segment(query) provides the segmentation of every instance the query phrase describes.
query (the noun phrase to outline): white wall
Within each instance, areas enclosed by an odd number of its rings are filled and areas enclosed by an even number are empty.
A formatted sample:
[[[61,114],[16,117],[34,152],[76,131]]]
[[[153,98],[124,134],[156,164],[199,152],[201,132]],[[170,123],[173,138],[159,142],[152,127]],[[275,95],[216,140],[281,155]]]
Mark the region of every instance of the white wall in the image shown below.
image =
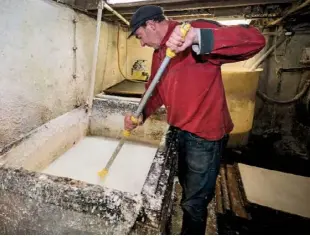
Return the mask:
[[[0,9],[0,138],[0,148],[42,124],[72,109],[86,100],[89,86],[93,49],[96,27],[96,21],[90,17],[77,13],[71,9],[50,0],[1,0]],[[114,26],[103,22],[101,33],[95,92],[98,93],[104,87],[122,80],[119,74],[103,77],[108,72],[104,68],[109,65],[108,49],[113,52],[116,44],[110,41],[113,37],[106,37],[113,32]],[[77,79],[72,78],[74,63],[73,45],[74,39],[74,25],[71,21],[77,17],[76,41],[77,45]],[[124,49],[120,54],[124,56]]]

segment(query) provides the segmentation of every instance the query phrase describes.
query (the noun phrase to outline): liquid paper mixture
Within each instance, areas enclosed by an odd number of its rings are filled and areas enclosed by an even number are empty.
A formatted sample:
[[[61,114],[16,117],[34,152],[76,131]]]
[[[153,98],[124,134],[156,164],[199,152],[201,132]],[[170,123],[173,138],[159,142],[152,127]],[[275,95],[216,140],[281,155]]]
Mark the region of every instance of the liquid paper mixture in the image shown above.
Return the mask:
[[[136,143],[126,141],[110,168],[109,173],[103,181],[96,173],[105,167],[108,161],[119,142],[119,140],[112,139],[101,137],[86,137],[78,143],[53,162],[44,170],[41,172],[48,174],[64,177],[68,177],[74,179],[79,180],[93,184],[103,185],[107,187],[127,192],[140,193],[158,148]]]

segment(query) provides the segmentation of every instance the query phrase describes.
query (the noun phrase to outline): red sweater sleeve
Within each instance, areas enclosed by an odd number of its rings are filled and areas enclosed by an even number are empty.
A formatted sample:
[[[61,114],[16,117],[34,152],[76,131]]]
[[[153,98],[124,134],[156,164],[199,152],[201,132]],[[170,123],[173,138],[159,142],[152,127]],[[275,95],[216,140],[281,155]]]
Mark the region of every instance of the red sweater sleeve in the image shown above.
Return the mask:
[[[143,110],[143,120],[145,120],[152,114],[160,107],[163,105],[163,102],[158,90],[156,86],[152,94],[146,104]],[[149,86],[155,75],[156,71],[157,64],[158,64],[154,55],[153,53],[152,66],[151,71],[151,75],[148,81],[145,86],[146,91],[147,90]]]
[[[202,28],[201,33],[201,48],[205,58],[214,62],[215,63],[219,63],[221,64],[231,62],[235,62],[249,59],[263,49],[266,43],[265,38],[255,27],[247,25],[223,26],[218,24],[201,21],[191,23],[193,27]]]

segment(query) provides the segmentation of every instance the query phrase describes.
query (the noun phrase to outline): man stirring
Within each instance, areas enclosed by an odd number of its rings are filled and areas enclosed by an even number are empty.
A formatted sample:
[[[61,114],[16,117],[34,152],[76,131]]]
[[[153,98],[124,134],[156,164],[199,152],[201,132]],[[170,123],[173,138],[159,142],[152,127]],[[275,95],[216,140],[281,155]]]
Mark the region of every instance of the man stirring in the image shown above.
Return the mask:
[[[139,8],[134,14],[130,22],[131,32],[130,36],[135,35],[142,45],[154,48],[151,70],[151,75],[146,87],[148,87],[165,56],[168,47],[178,54],[171,60],[144,109],[137,125],[142,125],[144,121],[162,105],[166,107],[168,124],[176,128],[178,135],[178,176],[182,189],[182,196],[181,205],[183,212],[183,220],[181,234],[205,234],[207,211],[207,207],[214,194],[215,185],[220,165],[220,158],[227,142],[228,134],[233,130],[233,124],[228,109],[221,73],[221,66],[225,63],[230,63],[249,59],[259,52],[265,45],[265,37],[255,28],[248,25],[224,26],[214,21],[202,20],[197,20],[190,22],[191,27],[184,40],[181,35],[179,22],[168,20],[160,7],[150,5]],[[124,119],[124,126],[127,131],[136,128],[137,124],[133,123],[130,118],[132,114],[127,114]]]

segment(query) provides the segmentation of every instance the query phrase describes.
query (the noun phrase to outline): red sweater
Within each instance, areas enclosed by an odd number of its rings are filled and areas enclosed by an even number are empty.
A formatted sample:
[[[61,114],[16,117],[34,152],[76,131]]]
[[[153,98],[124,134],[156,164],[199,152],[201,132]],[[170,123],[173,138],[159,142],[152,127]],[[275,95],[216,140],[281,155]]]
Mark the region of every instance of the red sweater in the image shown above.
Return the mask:
[[[152,95],[147,103],[143,113],[145,119],[161,106],[165,105],[167,112],[167,120],[168,124],[190,132],[208,140],[217,140],[221,138],[226,134],[231,132],[233,128],[233,123],[230,116],[226,100],[224,88],[221,73],[221,65],[225,63],[245,60],[253,56],[261,50],[265,45],[265,38],[256,28],[249,26],[221,26],[214,22],[202,20],[191,22],[191,25],[196,28],[208,28],[210,40],[203,41],[205,48],[210,48],[210,53],[203,55],[198,55],[190,48],[179,54],[171,60]],[[169,21],[168,31],[162,41],[160,48],[154,51],[151,72],[151,76],[146,86],[147,89],[165,56],[166,50],[165,44],[178,22]]]

